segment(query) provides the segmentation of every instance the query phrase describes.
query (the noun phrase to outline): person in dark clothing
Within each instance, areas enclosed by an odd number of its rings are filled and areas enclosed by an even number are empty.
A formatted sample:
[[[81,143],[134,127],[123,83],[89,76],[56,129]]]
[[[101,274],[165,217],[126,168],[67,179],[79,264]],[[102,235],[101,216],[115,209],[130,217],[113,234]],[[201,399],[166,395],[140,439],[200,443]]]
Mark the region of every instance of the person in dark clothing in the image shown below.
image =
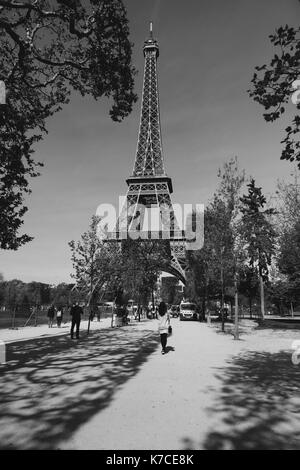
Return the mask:
[[[48,318],[48,327],[51,328],[52,328],[55,312],[55,308],[54,305],[51,305],[48,310],[47,314]]]
[[[71,311],[70,309],[70,314],[72,318],[71,325],[71,330],[70,335],[71,333],[71,339],[73,339],[74,335],[74,329],[76,325],[76,339],[79,339],[79,331],[81,319],[81,315],[83,314],[83,310],[82,307],[80,307],[78,302],[76,302],[76,304],[72,306]]]

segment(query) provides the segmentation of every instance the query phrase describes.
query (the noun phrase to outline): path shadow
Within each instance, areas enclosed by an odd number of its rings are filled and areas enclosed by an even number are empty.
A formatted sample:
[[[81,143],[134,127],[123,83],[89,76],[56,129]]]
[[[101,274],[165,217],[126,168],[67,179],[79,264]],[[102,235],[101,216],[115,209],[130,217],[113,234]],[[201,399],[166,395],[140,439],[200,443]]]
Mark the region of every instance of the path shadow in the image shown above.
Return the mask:
[[[158,348],[159,341],[157,333],[150,330],[141,331],[134,328],[100,330],[82,338],[78,341],[72,340],[67,336],[50,337],[9,344],[7,352],[7,364],[0,366],[0,400],[1,404],[0,425],[0,449],[52,449],[59,448],[59,443],[69,438],[77,429],[94,415],[109,405],[114,398],[115,393],[131,378],[136,375],[152,353]]]
[[[206,437],[205,442],[199,443],[198,447],[210,450],[221,450],[225,449],[238,450],[283,450],[300,448],[300,365],[294,365],[291,360],[291,351],[283,351],[276,353],[249,351],[230,360],[227,368],[218,371],[217,377],[221,382],[221,391],[213,407],[208,410],[208,414],[217,424],[215,429],[210,431]],[[192,448],[196,444],[190,439],[186,438],[184,442],[186,447]]]

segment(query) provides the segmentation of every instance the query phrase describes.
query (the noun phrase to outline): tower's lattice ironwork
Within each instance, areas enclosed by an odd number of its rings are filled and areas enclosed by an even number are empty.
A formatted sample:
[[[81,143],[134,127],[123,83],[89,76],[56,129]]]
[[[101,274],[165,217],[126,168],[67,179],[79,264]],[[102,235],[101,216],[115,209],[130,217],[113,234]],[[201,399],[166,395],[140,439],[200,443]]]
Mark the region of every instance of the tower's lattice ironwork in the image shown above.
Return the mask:
[[[130,233],[138,214],[140,227],[142,226],[144,217],[143,208],[156,207],[160,208],[160,217],[161,229],[154,233],[151,229],[147,235],[141,232],[141,239],[169,239],[171,255],[167,270],[185,282],[185,240],[184,233],[179,227],[172,206],[171,195],[173,191],[171,178],[167,176],[164,166],[162,142],[161,136],[160,115],[157,70],[157,59],[159,55],[159,49],[157,41],[153,38],[152,23],[150,23],[150,37],[145,41],[143,49],[145,60],[142,101],[140,123],[136,154],[132,176],[127,179],[128,188],[126,198],[126,202],[119,217],[115,231],[108,234],[108,238],[116,240],[124,239]]]

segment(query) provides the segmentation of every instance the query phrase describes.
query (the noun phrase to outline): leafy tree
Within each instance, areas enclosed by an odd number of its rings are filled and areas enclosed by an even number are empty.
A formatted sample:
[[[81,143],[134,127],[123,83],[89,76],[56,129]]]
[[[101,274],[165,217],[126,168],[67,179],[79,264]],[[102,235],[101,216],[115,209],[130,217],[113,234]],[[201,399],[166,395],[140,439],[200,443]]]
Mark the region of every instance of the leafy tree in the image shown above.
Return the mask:
[[[171,277],[162,277],[161,280],[161,285],[160,296],[163,301],[168,304],[174,304],[178,303],[176,301],[178,297],[177,293],[178,291],[178,279],[170,276]]]
[[[293,290],[293,287],[286,276],[283,276],[283,279],[277,280],[274,282],[270,283],[267,287],[268,296],[273,305],[277,308],[278,315],[283,315],[291,309],[293,302],[297,302],[297,298],[299,299],[297,292]]]
[[[274,212],[273,208],[263,210],[266,203],[266,199],[260,187],[256,187],[253,177],[248,185],[248,193],[241,198],[242,206],[241,211],[243,215],[240,228],[241,237],[245,244],[244,249],[247,254],[249,265],[251,269],[257,269],[260,282],[261,310],[261,317],[264,318],[264,283],[268,278],[269,267],[271,264],[272,257],[275,253],[275,249],[276,233],[271,223],[268,219]]]
[[[38,176],[41,164],[36,162],[33,157],[35,143],[41,139],[46,130],[46,120],[69,102],[71,91],[75,90],[84,96],[88,94],[97,99],[106,96],[112,99],[110,115],[114,121],[120,121],[131,112],[136,96],[133,91],[135,71],[131,64],[132,45],[129,40],[128,21],[122,0],[60,0],[8,1],[0,0],[0,80],[4,81],[7,90],[6,105],[0,105],[0,179],[0,249],[16,249],[33,238],[26,234],[18,235],[27,208],[24,204],[24,198],[30,191],[28,178]]]
[[[292,229],[281,238],[280,251],[278,259],[278,263],[280,272],[286,275],[288,279],[288,287],[285,292],[291,300],[298,301],[299,303],[300,297],[300,221],[297,221],[293,229]]]
[[[225,202],[215,195],[213,201],[206,207],[204,215],[204,247],[200,250],[187,253],[187,259],[189,268],[188,275],[188,286],[187,294],[199,304],[202,297],[202,313],[204,317],[208,299],[219,297],[220,298],[222,318],[222,330],[224,330],[224,319],[223,315],[226,289],[232,281],[233,258],[232,253],[233,244],[232,231],[230,225],[230,213],[227,209]]]
[[[104,285],[111,282],[117,274],[120,264],[120,254],[117,246],[110,243],[103,243],[98,229],[100,220],[98,216],[93,216],[90,225],[89,230],[84,233],[78,242],[72,241],[68,243],[71,249],[71,257],[75,273],[71,276],[76,280],[76,284],[90,308],[92,309],[99,295],[99,293]]]
[[[244,254],[241,245],[241,240],[239,234],[239,223],[241,204],[240,199],[241,191],[246,179],[245,170],[240,171],[239,169],[237,157],[230,159],[224,166],[223,171],[219,170],[219,176],[221,180],[218,192],[220,197],[226,203],[226,208],[229,213],[230,220],[229,224],[232,234],[232,251],[233,273],[233,289],[235,301],[235,339],[239,338],[238,324],[239,318],[238,314],[239,292],[239,273],[244,261]]]
[[[28,303],[32,306],[38,306],[45,305],[49,304],[51,291],[55,291],[55,288],[51,288],[48,284],[37,282],[24,283],[24,282],[17,280],[13,280],[7,281],[0,282],[0,303],[8,308],[12,308],[16,305],[21,305],[22,301],[26,297]]]
[[[146,305],[156,285],[158,274],[164,269],[170,256],[170,251],[168,242],[145,240],[123,240],[121,244],[111,241],[104,241],[99,217],[93,216],[92,220],[88,231],[83,234],[78,242],[71,241],[69,245],[71,249],[73,266],[75,273],[72,275],[76,281],[76,285],[90,307],[92,309],[101,292],[111,292],[118,307],[124,305],[129,298],[133,298],[138,302],[139,306]]]
[[[164,243],[162,240],[158,241],[152,240],[134,240],[128,239],[123,242],[122,251],[122,272],[121,277],[124,290],[128,293],[130,297],[136,299],[139,306],[142,305],[146,306],[156,287],[157,280],[160,272],[167,268],[167,264],[170,257],[170,249],[168,241]]]
[[[248,298],[249,306],[250,318],[252,318],[252,312],[253,314],[252,307],[253,300],[257,296],[259,287],[259,281],[256,270],[246,264],[241,264],[239,271],[239,292],[243,295]]]
[[[235,277],[236,266],[239,259],[237,252],[238,250],[236,245],[237,235],[237,223],[240,207],[240,199],[241,189],[245,180],[245,172],[239,170],[237,156],[228,160],[218,174],[219,180],[219,185],[215,193],[213,200],[207,207],[205,211],[204,222],[204,245],[202,249],[194,252],[188,253],[187,257],[190,270],[188,273],[188,288],[193,295],[195,301],[199,302],[200,297],[202,300],[202,312],[205,317],[206,304],[208,300],[220,296],[223,321],[222,322],[222,328],[224,331],[224,322],[223,311],[226,292],[235,284],[236,276]]]
[[[245,170],[239,170],[238,157],[232,157],[225,163],[222,169],[219,169],[218,175],[219,179],[219,185],[216,193],[221,200],[225,203],[231,215],[232,222],[234,223],[239,214],[240,208],[240,198],[241,190],[245,182],[246,178],[245,174]]]
[[[48,304],[50,300],[50,289],[49,285],[43,283],[37,282],[36,282],[25,283],[24,290],[26,293],[27,298],[31,305],[38,306],[45,304]]]
[[[20,307],[20,314],[23,316],[28,316],[30,313],[30,302],[27,295],[28,294],[24,294],[24,295],[21,302]]]
[[[25,290],[26,284],[19,280],[15,279],[7,283],[6,288],[6,301],[8,308],[12,308],[17,305],[20,305],[25,295]]]
[[[293,83],[299,80],[300,56],[300,28],[294,28],[287,25],[277,29],[275,34],[269,36],[272,44],[279,49],[278,54],[275,54],[269,66],[265,65],[256,67],[256,72],[252,80],[252,89],[248,91],[251,97],[265,108],[264,119],[268,122],[272,122],[278,119],[286,110],[286,105],[291,99],[293,93],[297,93],[293,87]],[[281,156],[281,159],[292,161],[296,160],[300,168],[300,143],[299,139],[300,123],[300,115],[296,114],[289,125],[285,130],[286,134],[283,140],[280,142],[284,144]],[[300,110],[300,100],[296,99],[295,106],[297,110]]]
[[[222,331],[224,331],[224,313],[225,293],[226,287],[232,284],[234,269],[233,249],[234,245],[233,232],[230,224],[231,220],[231,212],[228,206],[216,196],[207,214],[209,220],[208,225],[210,228],[208,243],[211,245],[210,270],[214,273],[216,284],[220,286],[221,301]]]
[[[50,299],[49,297],[48,302],[49,303],[50,301],[54,304],[59,307],[64,307],[69,306],[70,302],[72,289],[74,286],[74,284],[60,283],[55,287],[51,289]]]
[[[204,239],[204,245],[202,249],[193,251],[187,251],[186,256],[187,261],[186,280],[187,280],[185,289],[187,297],[196,303],[201,305],[202,315],[204,319],[205,317],[207,302],[209,295],[209,288],[208,288],[210,280],[209,271],[209,262],[208,264],[209,256],[209,252],[205,243],[205,237]],[[206,231],[206,223],[204,229]]]
[[[300,220],[300,197],[299,170],[296,168],[292,175],[294,180],[290,181],[278,181],[277,185],[276,196],[277,201],[276,212],[276,221],[278,226],[278,230],[281,236],[282,235],[294,228],[295,224]]]

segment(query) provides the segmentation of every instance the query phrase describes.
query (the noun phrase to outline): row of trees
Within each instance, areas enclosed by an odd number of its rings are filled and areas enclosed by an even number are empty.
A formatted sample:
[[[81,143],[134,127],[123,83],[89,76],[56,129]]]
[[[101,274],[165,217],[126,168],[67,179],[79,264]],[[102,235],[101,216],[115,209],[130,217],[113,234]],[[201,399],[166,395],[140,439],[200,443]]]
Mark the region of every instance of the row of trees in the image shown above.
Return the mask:
[[[25,283],[19,280],[6,281],[0,278],[0,308],[10,311],[14,310],[17,307],[25,314],[29,312],[30,307],[37,306],[47,306],[53,303],[58,306],[62,306],[69,305],[73,295],[74,284],[70,284],[62,283],[55,286],[43,283],[35,282]]]
[[[268,300],[282,313],[285,307],[294,308],[300,300],[300,196],[297,170],[291,183],[279,182],[276,197],[272,199],[273,207],[266,200],[261,188],[257,186],[254,179],[246,180],[245,171],[239,171],[237,158],[229,160],[219,173],[219,185],[205,211],[205,222],[204,245],[201,250],[187,252],[187,284],[185,290],[186,296],[200,305],[204,314],[212,301],[219,301],[222,312],[225,302],[229,301],[237,303],[237,293],[246,301],[251,315],[254,303],[260,296],[260,313],[264,318],[265,310],[265,287]],[[15,305],[43,305],[52,303],[64,305],[68,305],[76,298],[83,300],[93,309],[94,305],[102,300],[115,300],[119,305],[126,304],[131,297],[140,305],[147,305],[153,298],[159,276],[170,256],[168,242],[123,240],[121,251],[117,243],[105,243],[98,232],[99,218],[93,217],[88,231],[84,233],[79,241],[69,243],[74,269],[74,284],[60,284],[56,287],[41,283],[34,282],[26,284],[18,280],[8,281],[0,280],[0,305],[8,307]],[[176,282],[169,281],[161,288],[160,296],[170,303],[174,303],[177,297]]]
[[[185,290],[186,296],[200,305],[204,314],[212,301],[219,301],[222,311],[226,301],[236,302],[238,293],[252,314],[253,304],[260,297],[260,313],[264,318],[265,310],[265,288],[268,300],[281,313],[287,308],[293,309],[300,300],[300,192],[297,170],[291,183],[279,182],[275,197],[268,204],[261,188],[257,186],[253,178],[246,180],[245,171],[239,171],[237,158],[229,160],[219,172],[219,185],[205,211],[205,222],[204,245],[201,250],[187,252],[187,284]],[[153,298],[159,276],[170,256],[168,243],[157,241],[123,240],[121,251],[117,243],[105,243],[98,232],[99,218],[93,217],[88,231],[84,233],[79,241],[69,243],[74,269],[74,284],[60,284],[56,287],[41,283],[34,282],[26,284],[18,280],[8,281],[0,280],[0,305],[7,306],[28,304],[39,305],[53,303],[67,305],[76,298],[83,300],[93,309],[94,305],[102,300],[115,300],[119,305],[126,304],[131,297],[140,305],[147,305]],[[170,303],[174,303],[177,296],[176,280],[169,279],[161,289],[160,296]]]
[[[238,169],[237,159],[231,159],[219,173],[220,181],[219,186],[205,211],[204,249],[196,252],[188,252],[188,295],[202,305],[204,313],[209,302],[218,299],[222,312],[225,300],[229,299],[237,305],[239,293],[244,301],[246,298],[251,316],[252,314],[253,301],[260,299],[260,315],[264,319],[265,311],[265,288],[268,302],[272,309],[277,308],[278,313],[283,313],[288,307],[291,311],[300,302],[300,203],[298,179],[298,170],[295,170],[294,182],[278,182],[278,188],[275,196],[268,201],[252,177],[246,182],[245,172]]]
[[[201,305],[204,315],[210,300],[219,300],[223,313],[225,301],[234,297],[236,305],[238,293],[249,299],[250,314],[252,311],[252,302],[260,290],[261,308],[261,316],[264,317],[264,294],[265,284],[269,288],[269,274],[275,254],[279,252],[277,247],[279,234],[275,231],[276,218],[276,210],[267,206],[267,202],[261,188],[257,186],[253,177],[247,183],[244,171],[239,171],[237,157],[228,161],[219,173],[219,186],[205,210],[204,225],[204,247],[197,251],[187,251],[187,285],[184,293],[192,300]],[[169,245],[153,241],[129,240],[123,241],[121,251],[118,244],[113,242],[105,243],[98,232],[99,218],[93,217],[89,230],[83,234],[79,242],[70,242],[76,284],[91,307],[108,291],[118,304],[125,304],[129,298],[133,298],[141,305],[146,305],[153,296],[159,274],[170,258]],[[175,299],[175,284],[170,283],[166,293],[166,286],[162,289],[164,299]],[[246,194],[241,193],[247,188]]]
[[[69,243],[74,270],[73,276],[80,296],[93,310],[95,304],[108,297],[120,306],[126,304],[129,299],[133,299],[141,306],[146,306],[153,297],[158,277],[170,255],[168,242],[133,240],[129,239],[122,241],[121,250],[118,243],[112,242],[105,242],[99,230],[100,217],[94,216],[92,220],[88,231],[83,234],[78,242],[73,241]]]
[[[298,180],[299,172],[296,170],[293,175],[293,180],[289,182],[281,182],[278,184],[277,197],[277,215],[276,219],[278,235],[276,266],[277,268],[276,277],[272,285],[271,293],[272,297],[280,312],[285,308],[289,307],[293,313],[293,306],[300,303],[300,188]]]
[[[203,312],[205,313],[207,302],[212,299],[219,299],[222,313],[224,309],[225,297],[235,297],[238,289],[250,298],[250,310],[253,293],[257,288],[257,281],[260,280],[262,303],[262,315],[264,315],[263,291],[264,283],[267,279],[275,244],[275,231],[270,219],[275,210],[265,208],[266,200],[262,193],[261,188],[257,187],[253,177],[247,185],[248,192],[242,196],[242,190],[246,184],[245,171],[239,171],[237,157],[224,164],[223,170],[219,172],[219,186],[212,199],[206,208],[204,219],[204,246],[202,250],[195,252],[188,252],[189,278],[189,295],[197,301],[201,299]]]

